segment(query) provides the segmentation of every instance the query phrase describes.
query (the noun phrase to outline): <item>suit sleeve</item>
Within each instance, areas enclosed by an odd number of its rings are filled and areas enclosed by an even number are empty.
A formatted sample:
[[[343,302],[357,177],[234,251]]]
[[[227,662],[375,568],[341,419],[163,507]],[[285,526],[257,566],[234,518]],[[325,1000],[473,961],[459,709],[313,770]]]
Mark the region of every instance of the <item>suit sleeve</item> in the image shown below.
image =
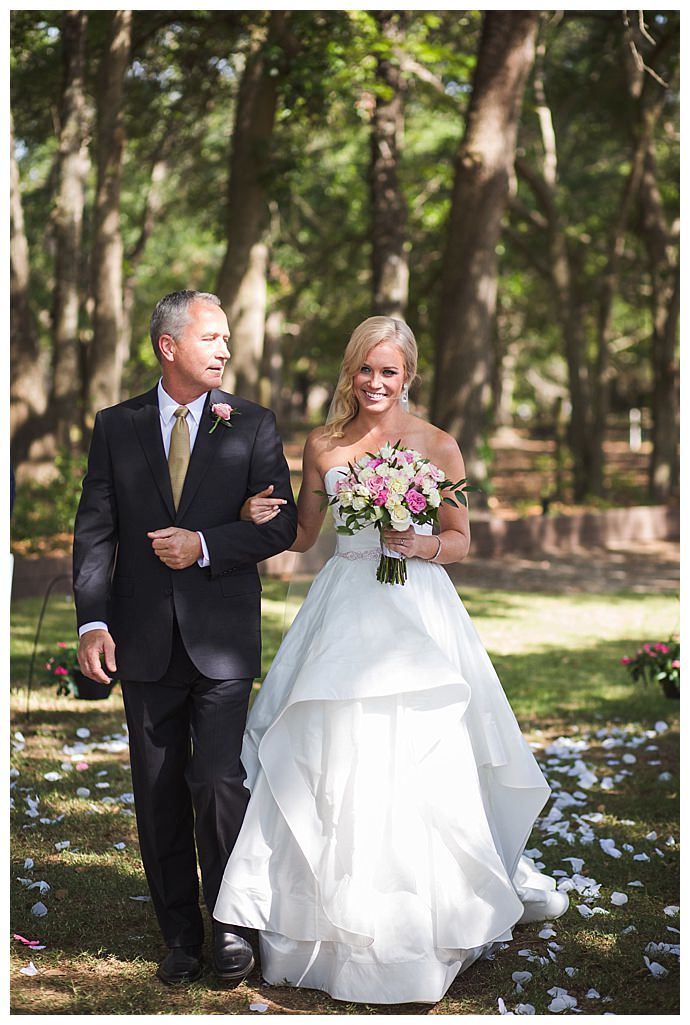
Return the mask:
[[[291,487],[289,471],[276,425],[274,413],[267,410],[259,424],[252,452],[246,499],[273,484],[274,490],[272,497],[287,499],[279,514],[266,524],[256,525],[250,522],[240,521],[204,529],[204,535],[210,558],[210,572],[212,577],[224,575],[237,569],[256,564],[289,548],[295,540],[297,527],[297,513]]]
[[[94,621],[107,621],[112,572],[117,548],[118,527],[111,461],[102,414],[98,413],[96,417],[89,454],[87,472],[82,485],[82,493],[75,520],[73,558],[73,584],[78,626]]]

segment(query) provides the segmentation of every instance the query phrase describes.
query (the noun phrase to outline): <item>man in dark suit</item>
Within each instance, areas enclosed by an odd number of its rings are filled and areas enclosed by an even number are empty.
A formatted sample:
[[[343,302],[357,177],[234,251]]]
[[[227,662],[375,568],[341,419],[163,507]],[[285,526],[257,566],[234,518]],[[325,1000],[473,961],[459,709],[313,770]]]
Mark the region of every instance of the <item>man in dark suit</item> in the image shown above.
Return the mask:
[[[141,853],[156,914],[169,952],[157,972],[168,985],[193,981],[202,974],[203,925],[199,906],[197,850],[206,907],[213,911],[225,864],[236,840],[248,800],[240,754],[252,679],[260,673],[260,581],[256,563],[290,547],[296,535],[296,515],[287,466],[272,412],[219,390],[228,353],[229,327],[216,295],[182,290],[161,298],[151,318],[151,338],[163,375],[157,388],[97,414],[75,527],[74,589],[80,638],[79,661],[86,676],[107,683],[106,669],[121,680],[130,739],[131,764]],[[251,947],[241,929],[213,922],[213,965],[218,976],[236,984],[254,967]],[[273,483],[280,513],[261,526],[239,519],[244,501]]]

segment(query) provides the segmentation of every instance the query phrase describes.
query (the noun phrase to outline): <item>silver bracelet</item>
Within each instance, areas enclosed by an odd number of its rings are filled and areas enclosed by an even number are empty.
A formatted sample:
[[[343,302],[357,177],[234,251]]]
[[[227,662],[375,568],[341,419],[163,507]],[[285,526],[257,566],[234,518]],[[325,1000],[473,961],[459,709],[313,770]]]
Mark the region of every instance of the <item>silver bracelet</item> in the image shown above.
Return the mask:
[[[440,535],[437,535],[438,546],[435,554],[431,559],[427,560],[431,562],[436,562],[437,559],[441,552],[442,544]]]

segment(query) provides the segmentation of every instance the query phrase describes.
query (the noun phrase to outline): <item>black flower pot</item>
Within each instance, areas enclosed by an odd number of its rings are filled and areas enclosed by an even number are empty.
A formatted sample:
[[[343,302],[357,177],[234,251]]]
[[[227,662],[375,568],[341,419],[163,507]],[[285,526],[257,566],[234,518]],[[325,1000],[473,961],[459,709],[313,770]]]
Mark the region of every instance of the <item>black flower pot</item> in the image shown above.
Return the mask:
[[[665,678],[661,682],[662,688],[664,693],[667,698],[675,699],[679,699],[680,694],[678,685],[672,680]]]
[[[74,671],[73,676],[77,689],[77,699],[82,700],[102,700],[109,697],[114,686],[117,681],[113,680],[108,685],[92,680],[79,671]]]

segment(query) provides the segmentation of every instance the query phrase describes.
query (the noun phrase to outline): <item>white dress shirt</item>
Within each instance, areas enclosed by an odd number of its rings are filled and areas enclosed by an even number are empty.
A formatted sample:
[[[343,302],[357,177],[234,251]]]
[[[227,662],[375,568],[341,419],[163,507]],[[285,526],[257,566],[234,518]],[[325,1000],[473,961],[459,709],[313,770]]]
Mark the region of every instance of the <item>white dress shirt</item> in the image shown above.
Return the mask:
[[[169,452],[171,435],[175,419],[174,414],[180,403],[175,400],[165,391],[161,380],[158,385],[158,400],[161,431],[165,454],[167,460]],[[189,429],[190,455],[193,450],[208,393],[205,392],[192,402],[186,404],[189,411],[186,421]],[[211,564],[206,543],[202,533],[197,531],[202,546],[202,555],[198,560],[198,565],[203,568]],[[108,628],[104,622],[94,620],[79,627],[79,636],[91,630]]]

